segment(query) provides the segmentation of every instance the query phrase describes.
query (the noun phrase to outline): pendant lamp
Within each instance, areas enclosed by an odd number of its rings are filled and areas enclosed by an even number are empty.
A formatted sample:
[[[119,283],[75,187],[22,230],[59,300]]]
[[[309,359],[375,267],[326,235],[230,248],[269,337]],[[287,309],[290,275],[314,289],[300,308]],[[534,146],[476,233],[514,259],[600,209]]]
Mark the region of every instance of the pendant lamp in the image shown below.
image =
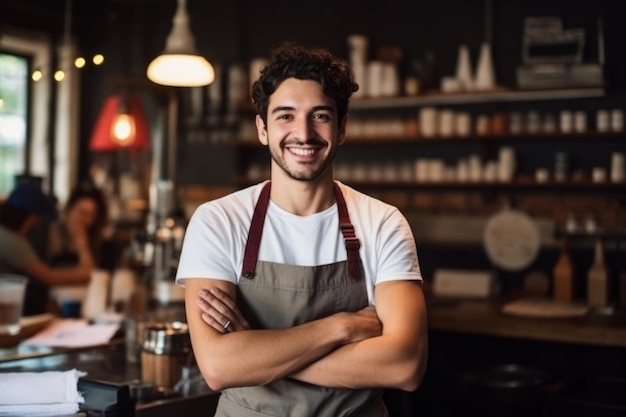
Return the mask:
[[[189,28],[189,19],[186,7],[186,0],[178,0],[178,5],[176,13],[173,19],[173,27],[166,41],[165,50],[150,63],[147,70],[147,77],[154,83],[168,86],[191,87],[204,86],[213,82],[215,75],[212,65],[197,52],[194,39]]]
[[[150,132],[148,123],[139,98],[133,95],[119,94],[113,94],[106,99],[102,107],[100,114],[93,131],[90,142],[90,150],[100,152],[108,152],[120,149],[141,150],[150,146]]]

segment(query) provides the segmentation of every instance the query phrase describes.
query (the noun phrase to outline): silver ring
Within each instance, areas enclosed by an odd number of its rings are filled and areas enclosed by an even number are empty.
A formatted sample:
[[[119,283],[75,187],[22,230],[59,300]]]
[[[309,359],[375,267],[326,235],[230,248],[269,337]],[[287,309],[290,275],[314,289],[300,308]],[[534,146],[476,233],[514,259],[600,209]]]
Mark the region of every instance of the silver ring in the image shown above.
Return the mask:
[[[224,329],[228,329],[229,325],[230,327],[231,322],[232,321],[228,320],[224,323],[223,327]]]

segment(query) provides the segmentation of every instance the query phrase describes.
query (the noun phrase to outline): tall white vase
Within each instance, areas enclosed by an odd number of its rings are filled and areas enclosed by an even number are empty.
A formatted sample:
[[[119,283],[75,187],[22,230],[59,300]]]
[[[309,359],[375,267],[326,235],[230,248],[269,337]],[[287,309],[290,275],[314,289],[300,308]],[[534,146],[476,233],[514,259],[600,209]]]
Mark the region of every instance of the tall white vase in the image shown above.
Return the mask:
[[[472,73],[469,50],[466,45],[461,45],[459,48],[457,62],[456,73],[456,77],[462,89],[468,91],[473,89],[474,79],[473,81]]]
[[[475,75],[474,86],[475,90],[489,90],[494,88],[496,84],[495,75],[492,58],[490,44],[486,43],[481,44],[481,49]]]

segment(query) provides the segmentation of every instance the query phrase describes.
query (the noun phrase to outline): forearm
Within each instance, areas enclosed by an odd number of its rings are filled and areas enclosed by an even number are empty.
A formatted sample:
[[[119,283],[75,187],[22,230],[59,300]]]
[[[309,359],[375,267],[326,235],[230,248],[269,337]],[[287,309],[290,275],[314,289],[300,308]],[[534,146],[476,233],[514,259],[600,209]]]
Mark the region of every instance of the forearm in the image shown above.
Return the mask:
[[[67,285],[88,283],[90,278],[91,268],[82,266],[62,268],[51,268],[39,260],[28,265],[25,270],[26,274],[49,286],[62,285]]]
[[[266,330],[247,330],[216,336],[214,330],[201,323],[191,320],[192,341],[197,362],[207,382],[212,389],[218,390],[238,386],[262,385],[284,377],[319,359],[344,342],[344,337],[335,319],[327,318],[286,329]]]
[[[380,284],[375,288],[376,310],[383,325],[383,330],[380,336],[365,339],[356,343],[347,344],[290,376],[296,379],[321,386],[334,387],[359,388],[370,387],[394,388],[409,391],[417,389],[425,372],[428,348],[426,312],[424,298],[420,287],[412,282],[399,281]]]
[[[390,336],[380,336],[342,346],[306,367],[290,375],[294,379],[316,385],[328,387],[357,389],[374,387],[385,388],[393,388],[411,391],[415,389],[415,375],[422,373],[426,360],[425,342],[415,349],[393,341]]]
[[[76,247],[79,262],[78,266],[84,269],[90,269],[90,270],[95,268],[95,261],[91,250],[88,244],[86,242],[81,244]]]
[[[217,390],[235,386],[244,386],[265,384],[284,377],[324,356],[337,347],[352,340],[356,340],[350,314],[341,313],[286,329],[250,330],[243,330],[224,334],[222,326],[226,320],[223,316],[215,315],[214,326],[205,324],[207,312],[213,312],[209,304],[201,301],[198,296],[203,288],[218,287],[234,299],[235,287],[231,284],[213,280],[187,279],[186,284],[186,313],[195,356],[199,366],[207,382],[212,389]]]

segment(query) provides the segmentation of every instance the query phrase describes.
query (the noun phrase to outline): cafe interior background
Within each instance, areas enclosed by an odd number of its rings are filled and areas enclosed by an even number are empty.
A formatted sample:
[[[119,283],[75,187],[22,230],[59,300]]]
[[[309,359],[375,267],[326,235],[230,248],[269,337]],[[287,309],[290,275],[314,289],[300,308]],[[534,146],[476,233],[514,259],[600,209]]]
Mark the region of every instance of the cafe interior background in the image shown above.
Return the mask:
[[[268,177],[268,156],[255,137],[249,87],[272,47],[285,39],[325,47],[351,64],[362,88],[352,101],[347,142],[336,158],[336,178],[398,206],[412,223],[429,298],[430,350],[429,367],[423,387],[415,394],[397,394],[397,409],[416,409],[428,415],[442,415],[449,402],[445,393],[458,391],[459,376],[464,370],[514,363],[546,370],[564,380],[591,380],[610,385],[603,400],[589,387],[589,407],[611,404],[625,380],[626,237],[624,112],[626,108],[625,6],[620,1],[562,0],[319,1],[311,3],[240,1],[162,0],[3,0],[0,4],[0,53],[27,58],[25,125],[16,130],[4,106],[0,111],[1,195],[6,196],[12,174],[34,175],[62,202],[75,182],[91,177],[107,190],[115,234],[126,256],[142,257],[150,240],[179,239],[186,220],[198,204]],[[145,73],[151,60],[163,52],[179,4],[187,10],[188,24],[198,53],[211,63],[215,80],[206,86],[165,86],[151,81]],[[575,270],[572,304],[558,311],[549,303],[510,305],[510,316],[523,315],[523,321],[501,321],[492,304],[527,296],[550,301],[565,241]],[[599,245],[607,292],[601,304],[589,306],[587,282]],[[111,121],[123,109],[129,110],[136,126],[129,145],[110,136]],[[169,260],[152,258],[153,283],[171,278],[171,268],[153,264]],[[16,132],[23,132],[22,157],[7,153]],[[14,83],[6,71],[0,65],[0,83]],[[73,66],[76,57],[86,58],[83,68]],[[64,70],[64,80],[54,80],[57,69]],[[29,79],[38,70],[40,80]]]

